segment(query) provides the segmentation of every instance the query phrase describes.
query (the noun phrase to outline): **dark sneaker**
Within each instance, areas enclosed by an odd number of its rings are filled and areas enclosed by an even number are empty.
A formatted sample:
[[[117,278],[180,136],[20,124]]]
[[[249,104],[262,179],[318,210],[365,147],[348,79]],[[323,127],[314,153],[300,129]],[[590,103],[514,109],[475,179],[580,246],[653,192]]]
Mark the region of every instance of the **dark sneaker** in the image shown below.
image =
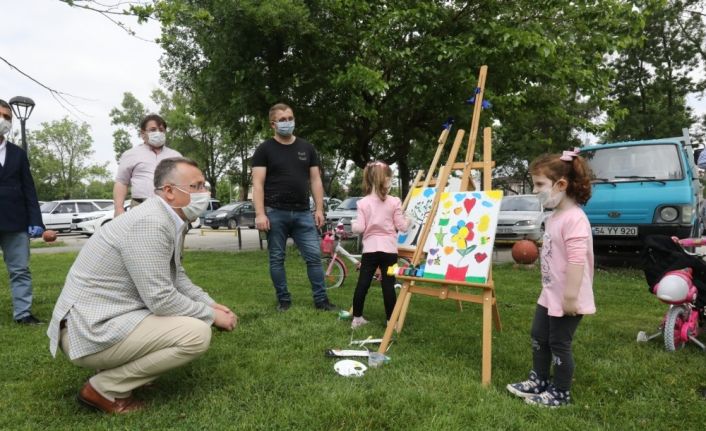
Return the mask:
[[[44,324],[44,322],[39,320],[31,314],[28,315],[23,317],[15,320],[16,323],[26,325],[39,325]]]
[[[277,311],[282,312],[287,311],[291,306],[291,302],[289,301],[280,301],[277,307]]]
[[[324,301],[319,303],[315,303],[315,308],[319,310],[326,311],[338,311],[338,307],[331,303],[327,300]]]
[[[509,392],[519,397],[525,398],[538,395],[545,391],[549,385],[547,380],[540,380],[535,371],[531,371],[527,380],[518,383],[508,384],[506,387]]]
[[[555,408],[568,405],[571,402],[570,391],[559,390],[552,385],[549,385],[546,391],[539,394],[524,399],[527,404],[538,405],[544,407]]]

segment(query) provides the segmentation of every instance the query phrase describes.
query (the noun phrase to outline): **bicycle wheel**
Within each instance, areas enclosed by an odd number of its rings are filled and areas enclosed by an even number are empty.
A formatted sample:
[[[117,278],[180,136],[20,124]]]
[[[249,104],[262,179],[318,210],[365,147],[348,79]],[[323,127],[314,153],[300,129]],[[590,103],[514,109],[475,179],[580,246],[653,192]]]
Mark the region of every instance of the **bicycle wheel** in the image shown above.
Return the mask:
[[[324,274],[324,280],[326,289],[329,289],[341,287],[345,279],[345,269],[340,261],[329,256],[327,256],[322,258],[322,266]]]
[[[668,311],[664,326],[664,337],[665,349],[670,352],[673,352],[683,347],[687,340],[683,339],[681,333],[682,326],[687,322],[689,315],[689,309],[685,306],[672,306]]]

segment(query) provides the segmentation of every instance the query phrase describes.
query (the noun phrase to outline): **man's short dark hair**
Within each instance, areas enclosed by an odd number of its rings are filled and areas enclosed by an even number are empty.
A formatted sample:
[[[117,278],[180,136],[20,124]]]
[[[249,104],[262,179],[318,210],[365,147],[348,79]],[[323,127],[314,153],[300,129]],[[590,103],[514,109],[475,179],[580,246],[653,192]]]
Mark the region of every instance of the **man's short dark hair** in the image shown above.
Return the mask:
[[[150,114],[146,116],[145,116],[141,122],[140,123],[140,130],[144,132],[145,131],[146,131],[147,124],[151,121],[155,121],[156,122],[158,126],[162,126],[166,131],[167,127],[167,123],[166,122],[160,115],[156,114]]]
[[[191,159],[183,157],[166,158],[159,162],[155,169],[153,182],[155,189],[159,189],[168,183],[168,182],[172,177],[176,169],[179,164],[187,164],[192,166],[198,168],[198,164]]]
[[[11,106],[4,100],[2,99],[0,99],[0,107],[3,107],[10,110],[12,112]]]

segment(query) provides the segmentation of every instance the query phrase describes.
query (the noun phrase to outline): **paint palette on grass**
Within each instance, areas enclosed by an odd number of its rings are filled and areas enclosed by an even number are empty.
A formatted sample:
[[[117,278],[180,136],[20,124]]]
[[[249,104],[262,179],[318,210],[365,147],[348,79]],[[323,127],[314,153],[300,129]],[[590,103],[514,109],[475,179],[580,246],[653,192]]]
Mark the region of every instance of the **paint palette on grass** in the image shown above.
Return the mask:
[[[446,192],[442,193],[430,233],[424,246],[424,251],[427,252],[423,277],[428,278],[477,283],[485,283],[487,280],[496,232],[500,204],[503,194],[501,190],[492,190],[488,191]]]

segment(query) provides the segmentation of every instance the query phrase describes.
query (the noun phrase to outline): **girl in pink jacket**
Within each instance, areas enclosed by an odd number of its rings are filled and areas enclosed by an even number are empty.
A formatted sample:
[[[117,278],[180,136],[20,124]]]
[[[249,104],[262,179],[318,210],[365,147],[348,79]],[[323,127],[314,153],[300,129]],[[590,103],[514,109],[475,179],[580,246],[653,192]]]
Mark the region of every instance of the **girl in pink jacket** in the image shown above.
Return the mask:
[[[395,282],[394,276],[387,275],[387,268],[397,263],[397,231],[407,231],[409,222],[402,213],[400,198],[388,195],[391,184],[392,171],[388,165],[379,161],[368,163],[363,172],[363,189],[366,196],[357,202],[357,217],[352,222],[352,232],[362,234],[363,252],[358,282],[355,291],[353,301],[353,318],[351,326],[354,329],[369,322],[363,318],[363,309],[366,296],[376,269],[380,269],[382,276],[382,287],[384,304],[388,321],[396,303]]]
[[[554,208],[553,212],[546,220],[541,255],[541,271],[542,289],[537,304],[531,331],[533,368],[527,381],[507,385],[507,389],[515,395],[524,398],[527,403],[550,407],[558,407],[570,403],[570,389],[575,367],[572,351],[573,337],[583,315],[596,313],[592,288],[594,261],[591,226],[581,206],[591,198],[591,187],[589,170],[585,161],[574,151],[541,156],[531,163],[529,169],[534,185],[534,190],[545,208]],[[553,381],[549,379],[552,364],[554,369]]]

